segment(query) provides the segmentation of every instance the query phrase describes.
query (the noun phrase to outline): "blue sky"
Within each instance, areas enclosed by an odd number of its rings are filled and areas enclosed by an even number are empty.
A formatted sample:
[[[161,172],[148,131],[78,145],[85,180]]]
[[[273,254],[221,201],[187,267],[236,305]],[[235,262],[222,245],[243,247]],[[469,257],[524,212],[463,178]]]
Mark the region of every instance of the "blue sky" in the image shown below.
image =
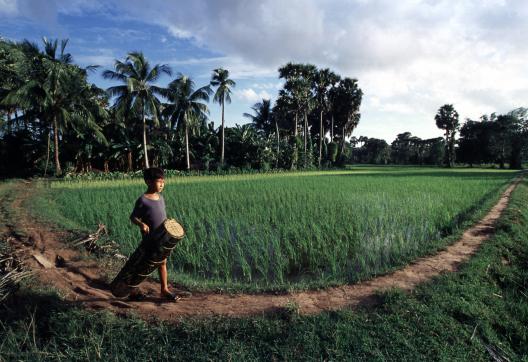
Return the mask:
[[[51,38],[69,38],[68,49],[77,63],[83,66],[97,64],[103,69],[111,69],[115,59],[124,59],[128,51],[139,50],[153,63],[169,64],[174,71],[190,75],[198,85],[208,84],[212,68],[227,67],[236,83],[232,103],[225,108],[227,125],[247,122],[241,115],[262,98],[275,98],[281,83],[277,76],[277,68],[289,61],[307,62],[332,69],[343,76],[357,78],[365,95],[361,110],[362,118],[354,134],[393,140],[397,134],[406,131],[423,138],[442,136],[434,123],[434,116],[438,108],[445,103],[453,103],[463,120],[467,117],[476,119],[483,113],[504,112],[528,104],[528,67],[524,66],[528,55],[525,38],[528,33],[528,2],[523,0],[482,0],[478,1],[404,0],[396,2],[387,0],[256,1],[228,0],[217,1],[103,0],[0,0],[0,36],[14,40],[28,39],[40,43],[43,36]],[[89,79],[103,89],[114,84],[95,73]],[[219,106],[211,103],[211,120],[219,124]],[[160,82],[165,85],[172,79],[166,76]]]

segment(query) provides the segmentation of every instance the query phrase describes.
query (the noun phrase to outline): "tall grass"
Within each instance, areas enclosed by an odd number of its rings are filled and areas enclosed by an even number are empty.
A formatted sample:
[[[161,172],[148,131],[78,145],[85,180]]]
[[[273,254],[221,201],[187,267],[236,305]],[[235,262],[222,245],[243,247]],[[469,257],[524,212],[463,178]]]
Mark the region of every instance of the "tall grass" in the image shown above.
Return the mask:
[[[451,170],[419,168],[362,168],[345,171],[315,172],[267,175],[250,175],[168,178],[164,192],[168,215],[181,221],[187,232],[187,238],[174,250],[169,262],[172,277],[185,284],[195,285],[249,287],[319,286],[356,281],[388,270],[396,265],[440,248],[446,242],[443,237],[452,233],[478,209],[498,197],[499,192],[515,174],[505,171],[459,169]],[[52,189],[55,200],[62,214],[82,227],[92,229],[101,222],[107,225],[112,235],[121,246],[124,253],[131,253],[139,243],[139,230],[127,220],[135,200],[146,189],[140,180],[115,181],[78,181],[53,183]]]

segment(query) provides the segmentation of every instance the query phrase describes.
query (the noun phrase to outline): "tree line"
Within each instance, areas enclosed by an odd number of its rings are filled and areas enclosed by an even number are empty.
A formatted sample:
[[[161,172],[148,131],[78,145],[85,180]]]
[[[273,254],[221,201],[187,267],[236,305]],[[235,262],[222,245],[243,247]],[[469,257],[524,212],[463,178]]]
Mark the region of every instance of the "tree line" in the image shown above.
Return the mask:
[[[398,134],[396,138],[390,145],[384,140],[366,137],[350,138],[351,156],[347,162],[354,163],[417,165],[443,165],[447,167],[453,167],[455,163],[469,165],[492,165],[496,164],[501,168],[508,166],[513,169],[522,169],[522,163],[528,159],[528,108],[519,107],[503,115],[494,114],[481,116],[479,121],[468,119],[461,126],[459,122],[459,115],[452,104],[447,104],[440,107],[435,117],[436,126],[444,131],[444,137],[435,138],[422,140],[408,132]]]
[[[224,108],[230,103],[233,89],[236,85],[226,69],[213,69],[209,84],[198,86],[189,76],[175,72],[166,64],[151,64],[141,52],[129,52],[123,60],[116,60],[112,69],[101,69],[97,66],[81,67],[74,64],[72,55],[67,52],[68,41],[49,40],[44,37],[42,46],[28,41],[14,42],[0,40],[0,175],[9,176],[62,174],[65,164],[68,171],[77,172],[121,170],[127,172],[152,166],[176,169],[216,170],[234,168],[268,169],[273,168],[291,169],[332,167],[351,163],[444,164],[452,166],[456,160],[472,164],[498,162],[518,167],[526,152],[526,109],[521,109],[504,116],[492,116],[479,122],[467,121],[460,129],[457,114],[451,104],[441,107],[435,118],[437,125],[446,131],[445,138],[422,140],[407,132],[400,134],[390,146],[383,140],[364,137],[351,137],[361,118],[360,109],[363,93],[355,79],[340,76],[328,68],[321,69],[311,64],[288,63],[277,70],[283,83],[275,103],[265,99],[257,103],[242,117],[250,123],[225,127]],[[87,81],[89,72],[98,72],[116,84],[104,90]],[[209,116],[210,100],[221,108],[220,126],[215,128]],[[158,86],[162,76],[172,77],[166,86]],[[480,142],[489,142],[489,147],[479,147]],[[457,143],[454,136],[459,129],[460,137]]]

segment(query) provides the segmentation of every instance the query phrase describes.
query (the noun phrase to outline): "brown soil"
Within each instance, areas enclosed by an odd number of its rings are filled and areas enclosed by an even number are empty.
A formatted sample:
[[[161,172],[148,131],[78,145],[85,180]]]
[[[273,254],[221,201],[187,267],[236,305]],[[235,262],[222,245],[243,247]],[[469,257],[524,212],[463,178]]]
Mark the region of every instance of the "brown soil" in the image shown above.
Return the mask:
[[[291,308],[297,308],[300,314],[314,314],[323,311],[350,308],[375,302],[377,293],[390,288],[398,288],[408,291],[420,284],[444,272],[454,271],[478,249],[479,245],[494,233],[494,225],[507,205],[512,191],[521,179],[517,178],[502,195],[499,201],[482,220],[464,232],[459,240],[439,253],[419,259],[400,270],[356,284],[330,288],[323,290],[290,293],[282,295],[266,294],[243,294],[195,293],[176,302],[165,302],[159,298],[159,283],[149,278],[140,287],[148,295],[146,300],[135,302],[114,298],[108,289],[106,269],[101,266],[101,261],[86,257],[85,253],[71,248],[64,242],[68,237],[67,233],[53,230],[49,226],[36,223],[22,206],[31,193],[31,185],[20,182],[14,186],[15,200],[8,207],[17,211],[17,219],[13,225],[1,225],[0,230],[7,238],[28,267],[35,271],[35,282],[57,288],[67,303],[97,310],[103,309],[112,311],[118,314],[135,314],[144,319],[176,320],[181,317],[221,315],[234,316],[260,315]],[[0,211],[0,219],[5,220],[5,200],[0,200],[3,207]],[[57,255],[66,261],[60,267],[56,266]],[[27,236],[19,236],[21,231]]]

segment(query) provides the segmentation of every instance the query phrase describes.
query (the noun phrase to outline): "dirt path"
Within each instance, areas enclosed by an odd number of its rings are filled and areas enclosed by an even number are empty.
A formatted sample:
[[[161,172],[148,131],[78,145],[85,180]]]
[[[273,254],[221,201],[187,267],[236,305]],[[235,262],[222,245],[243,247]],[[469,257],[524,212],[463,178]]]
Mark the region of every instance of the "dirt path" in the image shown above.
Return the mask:
[[[437,254],[419,259],[402,269],[386,275],[353,285],[347,285],[314,291],[296,292],[282,295],[264,294],[238,294],[196,293],[177,302],[164,302],[158,298],[158,283],[153,280],[146,280],[140,287],[150,296],[145,300],[140,302],[123,301],[112,296],[105,281],[103,268],[93,259],[83,257],[81,252],[70,248],[62,241],[68,236],[64,232],[50,231],[47,226],[36,224],[22,207],[23,202],[29,197],[31,185],[21,182],[15,185],[15,197],[9,208],[17,211],[17,219],[14,225],[2,226],[3,233],[9,235],[8,240],[29,267],[35,271],[37,281],[58,288],[67,302],[93,309],[107,309],[119,314],[135,314],[145,319],[156,317],[163,320],[174,320],[180,317],[220,315],[239,316],[264,314],[283,309],[289,305],[297,304],[300,314],[314,314],[322,311],[350,308],[363,304],[369,304],[375,300],[376,291],[394,287],[409,290],[443,272],[454,271],[478,249],[479,245],[494,233],[494,225],[507,205],[512,191],[520,181],[520,176],[505,191],[498,202],[480,222],[464,232],[458,241]],[[0,219],[6,220],[5,200],[0,200]],[[67,262],[59,268],[54,264],[58,254]],[[15,230],[23,231],[27,237],[16,235]]]

